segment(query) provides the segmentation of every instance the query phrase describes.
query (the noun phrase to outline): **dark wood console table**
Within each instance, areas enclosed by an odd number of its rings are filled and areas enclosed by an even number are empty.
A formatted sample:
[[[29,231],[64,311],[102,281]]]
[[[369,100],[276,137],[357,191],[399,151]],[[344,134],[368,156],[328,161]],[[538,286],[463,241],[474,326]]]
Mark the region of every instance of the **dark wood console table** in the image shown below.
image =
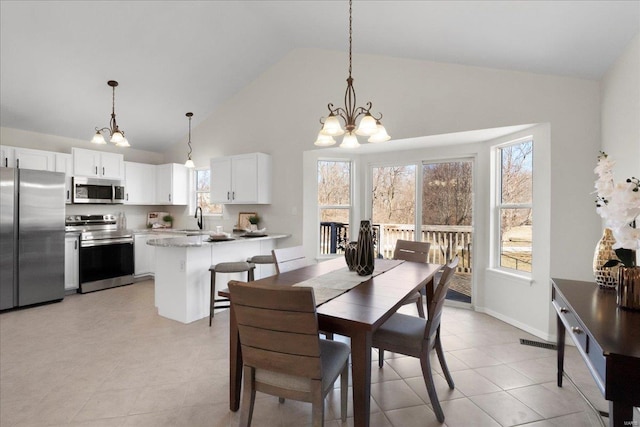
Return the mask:
[[[557,386],[562,387],[565,338],[566,331],[571,337],[605,399],[609,401],[609,426],[614,427],[633,426],[633,406],[640,407],[640,313],[621,309],[616,304],[616,292],[599,288],[595,283],[562,279],[552,279],[552,303],[557,313],[557,342],[558,346],[557,375]]]

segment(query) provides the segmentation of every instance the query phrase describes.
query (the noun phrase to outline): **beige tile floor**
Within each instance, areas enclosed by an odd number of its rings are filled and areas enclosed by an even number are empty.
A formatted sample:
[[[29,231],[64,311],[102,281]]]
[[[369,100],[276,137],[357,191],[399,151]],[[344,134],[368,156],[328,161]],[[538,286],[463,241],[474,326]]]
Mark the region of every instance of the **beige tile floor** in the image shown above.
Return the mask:
[[[0,314],[0,423],[1,427],[24,426],[81,426],[90,427],[151,426],[237,426],[239,414],[228,411],[228,312],[218,312],[210,329],[206,319],[185,325],[158,316],[153,304],[153,282],[147,281],[128,286],[84,295],[67,296],[63,302]],[[597,418],[569,384],[559,389],[555,384],[555,351],[518,344],[520,338],[538,339],[491,317],[465,309],[445,307],[442,331],[446,355],[456,386],[456,390],[449,390],[436,362],[435,382],[446,418],[445,426],[502,426],[525,425],[533,427],[598,425]],[[371,426],[419,427],[439,425],[430,406],[418,360],[388,353],[384,368],[372,367]],[[258,394],[254,415],[254,426],[304,426],[310,423],[310,404],[291,401],[279,404],[277,398]],[[599,409],[607,410],[607,406],[577,353],[572,347],[567,354],[566,369]],[[339,393],[331,392],[326,403],[326,426],[339,426]],[[346,425],[354,425],[351,410]],[[406,306],[405,311],[417,310],[412,306]]]

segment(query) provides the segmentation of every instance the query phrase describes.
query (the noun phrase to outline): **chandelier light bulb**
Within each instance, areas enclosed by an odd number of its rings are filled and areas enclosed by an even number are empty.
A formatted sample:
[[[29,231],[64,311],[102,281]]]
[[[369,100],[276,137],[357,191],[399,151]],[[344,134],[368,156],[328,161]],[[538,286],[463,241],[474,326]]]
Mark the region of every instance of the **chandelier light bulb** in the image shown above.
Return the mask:
[[[335,140],[332,136],[323,134],[322,131],[320,131],[316,140],[314,143],[317,146],[330,146],[336,144]]]
[[[368,142],[372,143],[385,142],[391,139],[383,125],[378,121],[377,122],[377,132],[371,136],[368,140]]]
[[[96,131],[96,132],[91,140],[91,143],[98,144],[106,144],[106,141],[100,131]]]
[[[119,142],[115,143],[116,146],[125,148],[130,147],[130,145],[127,139],[123,136],[122,140]]]
[[[349,132],[344,135],[342,143],[340,144],[340,148],[356,148],[360,145],[355,134],[353,132]]]
[[[356,132],[357,135],[365,136],[369,136],[373,135],[378,132],[376,121],[370,113],[367,113],[361,120],[357,129]]]
[[[125,138],[124,137],[122,133],[118,130],[115,130],[112,135],[110,141],[111,142],[117,145],[121,144]]]
[[[344,135],[344,130],[343,130],[339,120],[335,115],[331,114],[325,121],[323,127],[321,131],[323,135],[334,136]]]
[[[191,158],[189,158],[185,163],[185,165],[184,166],[191,169],[195,168],[195,165]]]

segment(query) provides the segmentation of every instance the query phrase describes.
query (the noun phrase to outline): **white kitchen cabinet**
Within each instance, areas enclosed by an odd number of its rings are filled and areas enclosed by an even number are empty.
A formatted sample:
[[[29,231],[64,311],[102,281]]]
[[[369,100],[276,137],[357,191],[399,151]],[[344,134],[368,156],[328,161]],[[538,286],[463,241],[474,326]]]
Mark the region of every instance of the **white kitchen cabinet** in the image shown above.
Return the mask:
[[[61,153],[55,153],[55,171],[65,173],[65,203],[69,204],[72,203],[71,192],[73,172],[73,159],[71,154]]]
[[[14,167],[18,168],[48,171],[55,171],[55,153],[47,151],[15,147],[13,150],[13,163],[8,163],[10,167]]]
[[[149,234],[134,234],[134,276],[140,276],[154,274],[155,262],[155,247],[146,244],[148,240],[156,238],[156,236]]]
[[[103,152],[78,148],[72,148],[73,162],[73,173],[75,176],[96,177],[108,179],[113,179],[124,180],[124,159],[122,154]]]
[[[14,147],[4,146],[0,146],[0,167],[13,167],[14,163]]]
[[[156,166],[156,204],[167,205],[188,205],[189,181],[189,169],[183,165],[179,164],[166,164]]]
[[[155,165],[132,162],[124,162],[125,174],[125,204],[136,205],[151,205],[155,204],[156,192],[156,167]]]
[[[249,154],[210,159],[211,190],[211,202],[229,204],[271,204],[271,156],[263,153],[251,153]]]
[[[65,272],[64,276],[65,284],[65,290],[79,289],[79,235],[74,234],[65,236]]]

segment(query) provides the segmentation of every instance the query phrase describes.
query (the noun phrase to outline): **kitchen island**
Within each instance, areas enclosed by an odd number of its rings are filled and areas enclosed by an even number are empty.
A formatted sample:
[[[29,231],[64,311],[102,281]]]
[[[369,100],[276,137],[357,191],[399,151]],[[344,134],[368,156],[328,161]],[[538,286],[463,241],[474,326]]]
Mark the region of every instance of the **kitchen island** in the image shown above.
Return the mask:
[[[262,237],[246,237],[234,236],[232,241],[209,241],[209,236],[205,235],[155,239],[148,240],[147,244],[156,247],[155,266],[155,304],[161,316],[184,323],[189,323],[209,316],[210,286],[210,266],[222,262],[244,261],[251,256],[271,253],[277,239],[290,237],[286,234],[272,234]],[[246,281],[246,273],[220,274],[217,280],[221,290],[230,279]],[[255,279],[275,274],[275,267],[271,265],[258,265],[255,271]]]

